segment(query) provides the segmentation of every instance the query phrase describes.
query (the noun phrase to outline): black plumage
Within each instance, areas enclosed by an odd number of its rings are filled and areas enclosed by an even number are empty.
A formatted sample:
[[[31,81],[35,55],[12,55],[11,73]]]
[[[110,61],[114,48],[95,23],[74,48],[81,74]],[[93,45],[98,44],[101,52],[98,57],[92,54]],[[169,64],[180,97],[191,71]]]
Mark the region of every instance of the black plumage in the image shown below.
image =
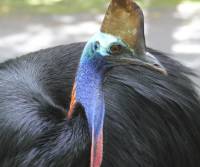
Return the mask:
[[[106,113],[104,129],[104,154],[102,167],[195,167],[200,166],[200,101],[193,84],[190,80],[187,75],[192,75],[192,72],[175,61],[156,51],[149,49],[167,69],[169,75],[165,76],[158,73],[139,66],[118,66],[109,71],[106,75],[103,87],[105,95],[106,109]],[[72,45],[60,46],[40,51],[0,64],[0,165],[2,167],[85,167],[89,167],[90,155],[90,139],[86,119],[84,115],[84,109],[80,106],[75,110],[77,111],[72,120],[68,121],[66,118],[66,109],[69,105],[72,86],[74,80],[75,74],[84,43],[70,44]]]

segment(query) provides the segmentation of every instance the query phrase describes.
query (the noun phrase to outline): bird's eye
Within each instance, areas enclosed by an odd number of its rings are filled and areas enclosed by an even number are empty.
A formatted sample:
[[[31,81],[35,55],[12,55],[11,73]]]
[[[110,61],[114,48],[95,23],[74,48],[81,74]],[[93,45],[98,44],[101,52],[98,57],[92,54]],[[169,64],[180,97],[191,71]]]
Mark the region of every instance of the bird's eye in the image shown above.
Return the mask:
[[[121,46],[123,45],[117,44],[113,44],[110,48],[111,55],[112,54],[117,54],[121,53],[123,47]]]
[[[101,42],[97,41],[94,43],[94,50],[96,50],[100,48],[100,43]]]

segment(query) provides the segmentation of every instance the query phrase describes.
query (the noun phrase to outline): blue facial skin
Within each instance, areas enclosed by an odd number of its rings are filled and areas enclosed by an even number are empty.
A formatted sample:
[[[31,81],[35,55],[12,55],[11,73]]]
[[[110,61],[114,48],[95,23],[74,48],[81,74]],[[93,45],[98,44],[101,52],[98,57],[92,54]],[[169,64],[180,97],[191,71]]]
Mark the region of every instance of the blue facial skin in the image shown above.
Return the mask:
[[[85,110],[86,115],[91,135],[96,139],[97,139],[99,135],[103,128],[105,109],[104,97],[102,88],[102,84],[104,77],[104,73],[106,68],[106,64],[105,57],[110,56],[111,50],[110,51],[111,46],[115,45],[119,45],[127,47],[125,43],[119,38],[115,37],[111,35],[100,32],[93,36],[87,43],[83,51],[80,62],[75,82],[76,96],[76,101],[82,104]]]
[[[100,32],[96,34],[87,42],[87,43],[83,51],[81,58],[80,63],[82,63],[87,59],[95,59],[95,57],[102,57],[109,56],[111,53],[110,48],[112,47],[110,46],[116,45],[114,44],[120,45],[124,47],[128,47],[121,39],[112,35]]]

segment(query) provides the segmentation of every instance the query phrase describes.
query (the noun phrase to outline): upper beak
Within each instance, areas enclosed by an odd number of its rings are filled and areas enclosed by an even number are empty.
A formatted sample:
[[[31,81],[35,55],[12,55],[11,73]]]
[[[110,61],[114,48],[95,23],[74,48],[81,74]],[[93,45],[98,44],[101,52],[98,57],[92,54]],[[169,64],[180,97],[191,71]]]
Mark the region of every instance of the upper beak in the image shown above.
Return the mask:
[[[132,54],[128,53],[116,55],[111,55],[106,57],[106,60],[110,66],[117,66],[130,65],[141,66],[150,70],[152,70],[161,73],[163,75],[168,75],[168,73],[166,69],[155,56],[147,52],[144,56],[140,57],[133,56]]]

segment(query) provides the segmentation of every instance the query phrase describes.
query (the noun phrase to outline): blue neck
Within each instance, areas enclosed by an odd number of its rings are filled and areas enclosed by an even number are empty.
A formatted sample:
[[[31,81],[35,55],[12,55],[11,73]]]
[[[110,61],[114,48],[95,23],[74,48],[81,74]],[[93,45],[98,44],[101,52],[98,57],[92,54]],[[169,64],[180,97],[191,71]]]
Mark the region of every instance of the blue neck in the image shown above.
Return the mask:
[[[82,61],[81,62],[77,73],[76,82],[75,80],[76,86],[76,101],[81,103],[84,107],[87,119],[88,119],[89,125],[90,132],[95,136],[99,134],[101,129],[103,128],[103,123],[105,110],[104,97],[102,89],[103,75],[104,71],[102,67],[104,66],[104,64],[102,60],[97,60],[95,58],[91,59],[86,59]]]

